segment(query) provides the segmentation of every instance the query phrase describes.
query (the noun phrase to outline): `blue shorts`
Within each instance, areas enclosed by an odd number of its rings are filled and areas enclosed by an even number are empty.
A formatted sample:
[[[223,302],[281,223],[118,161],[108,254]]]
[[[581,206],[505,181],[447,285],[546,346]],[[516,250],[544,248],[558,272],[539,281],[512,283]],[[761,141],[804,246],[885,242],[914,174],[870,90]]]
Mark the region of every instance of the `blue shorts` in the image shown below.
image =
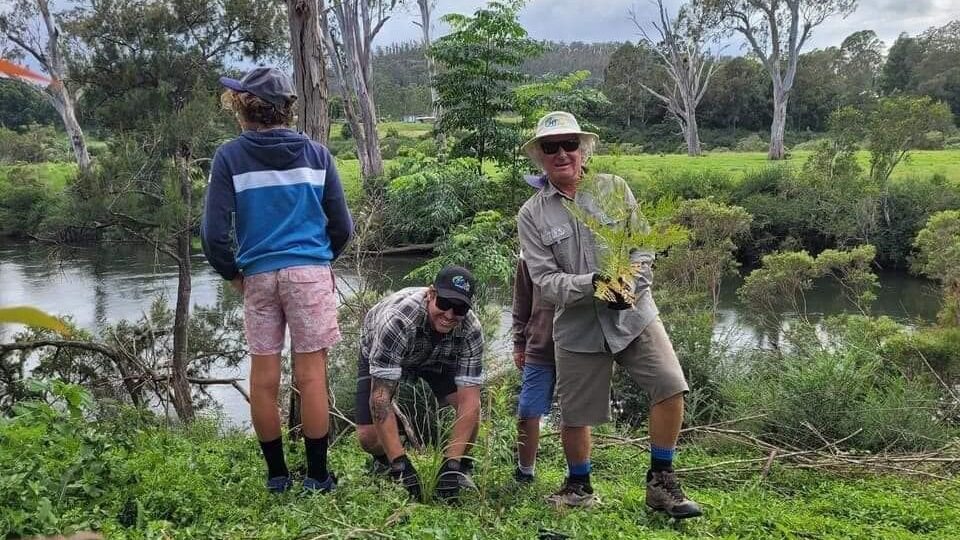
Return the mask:
[[[521,419],[535,418],[547,415],[552,407],[556,377],[555,366],[525,363],[523,370],[517,415]]]

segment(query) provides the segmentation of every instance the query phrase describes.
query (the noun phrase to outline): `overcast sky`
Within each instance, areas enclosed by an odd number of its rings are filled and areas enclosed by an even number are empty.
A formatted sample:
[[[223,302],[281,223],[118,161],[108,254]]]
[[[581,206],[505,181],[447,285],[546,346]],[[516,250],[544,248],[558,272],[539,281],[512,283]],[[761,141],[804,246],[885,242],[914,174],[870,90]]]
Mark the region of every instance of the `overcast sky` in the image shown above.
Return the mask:
[[[554,41],[636,41],[638,36],[635,26],[627,17],[628,10],[634,6],[643,19],[650,20],[657,11],[650,0],[530,0],[520,14],[520,21],[533,38]],[[874,30],[888,48],[902,31],[914,35],[932,26],[940,26],[951,20],[960,18],[960,0],[860,0],[858,9],[845,19],[835,18],[814,29],[810,44],[804,50],[837,45],[848,35],[856,31],[867,29]],[[419,39],[419,28],[412,23],[419,18],[414,0],[406,0],[414,8],[399,12],[385,24],[374,45]],[[436,20],[446,13],[458,13],[469,14],[487,2],[479,0],[438,0]],[[741,40],[737,37],[726,50],[726,54],[739,54]],[[449,31],[442,23],[434,23],[434,34],[440,35]],[[680,5],[680,0],[664,0],[668,7]]]

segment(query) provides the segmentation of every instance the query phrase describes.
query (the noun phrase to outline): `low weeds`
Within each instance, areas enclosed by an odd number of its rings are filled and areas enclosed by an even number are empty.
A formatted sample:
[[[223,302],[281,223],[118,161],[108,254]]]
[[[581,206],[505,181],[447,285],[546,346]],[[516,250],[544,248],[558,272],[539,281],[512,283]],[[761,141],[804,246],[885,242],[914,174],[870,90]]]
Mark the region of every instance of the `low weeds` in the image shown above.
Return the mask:
[[[829,475],[775,464],[766,476],[724,466],[683,475],[688,494],[705,505],[706,517],[678,525],[644,509],[644,474],[647,456],[639,447],[599,436],[595,448],[594,486],[604,501],[595,509],[556,511],[542,500],[561,483],[565,469],[558,436],[548,430],[544,435],[538,465],[538,479],[532,486],[518,486],[511,480],[515,426],[512,412],[515,380],[491,385],[484,397],[484,418],[476,449],[478,493],[465,493],[459,506],[410,503],[401,487],[365,474],[365,455],[350,436],[338,438],[331,448],[331,468],[339,474],[340,485],[334,495],[305,495],[298,487],[280,496],[269,496],[262,487],[263,467],[255,441],[247,434],[223,430],[214,422],[204,419],[188,427],[168,425],[128,408],[106,410],[76,386],[45,382],[33,388],[44,398],[19,404],[13,416],[0,420],[0,532],[5,538],[95,530],[110,538],[452,538],[590,538],[950,538],[960,526],[960,486],[955,482],[920,482],[901,477]],[[684,439],[677,465],[696,469],[743,457],[744,448]],[[427,484],[434,478],[442,460],[441,445],[410,453]],[[295,475],[302,475],[304,461],[300,444],[287,444],[288,460]],[[615,436],[628,435],[605,427],[600,433]]]

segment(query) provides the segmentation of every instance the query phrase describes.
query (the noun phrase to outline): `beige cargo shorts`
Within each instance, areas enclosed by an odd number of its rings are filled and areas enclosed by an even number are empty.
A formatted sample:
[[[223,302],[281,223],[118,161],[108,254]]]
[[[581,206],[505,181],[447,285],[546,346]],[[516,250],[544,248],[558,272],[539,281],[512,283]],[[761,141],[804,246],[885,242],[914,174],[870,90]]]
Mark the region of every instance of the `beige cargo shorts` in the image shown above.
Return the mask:
[[[651,403],[658,403],[679,393],[687,393],[689,388],[671,342],[661,320],[657,316],[626,349],[614,354],[607,352],[592,353],[574,352],[556,347],[557,392],[560,402],[562,424],[573,427],[598,425],[610,421],[610,389],[614,362],[620,365],[630,376],[650,397]]]

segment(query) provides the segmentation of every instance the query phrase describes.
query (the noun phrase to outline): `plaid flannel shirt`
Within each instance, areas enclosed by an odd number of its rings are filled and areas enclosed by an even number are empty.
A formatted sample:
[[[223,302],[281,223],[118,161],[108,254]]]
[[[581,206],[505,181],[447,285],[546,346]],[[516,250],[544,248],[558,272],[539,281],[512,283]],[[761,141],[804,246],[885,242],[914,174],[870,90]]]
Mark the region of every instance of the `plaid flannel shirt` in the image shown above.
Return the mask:
[[[455,366],[455,381],[458,386],[478,386],[483,383],[482,360],[484,344],[482,329],[477,317],[471,310],[458,326],[446,334],[439,334],[431,329],[427,310],[426,287],[411,287],[395,292],[382,300],[368,311],[363,321],[361,340],[361,353],[369,362],[371,376],[392,381],[401,379],[404,370],[433,371],[439,372],[444,365]]]

